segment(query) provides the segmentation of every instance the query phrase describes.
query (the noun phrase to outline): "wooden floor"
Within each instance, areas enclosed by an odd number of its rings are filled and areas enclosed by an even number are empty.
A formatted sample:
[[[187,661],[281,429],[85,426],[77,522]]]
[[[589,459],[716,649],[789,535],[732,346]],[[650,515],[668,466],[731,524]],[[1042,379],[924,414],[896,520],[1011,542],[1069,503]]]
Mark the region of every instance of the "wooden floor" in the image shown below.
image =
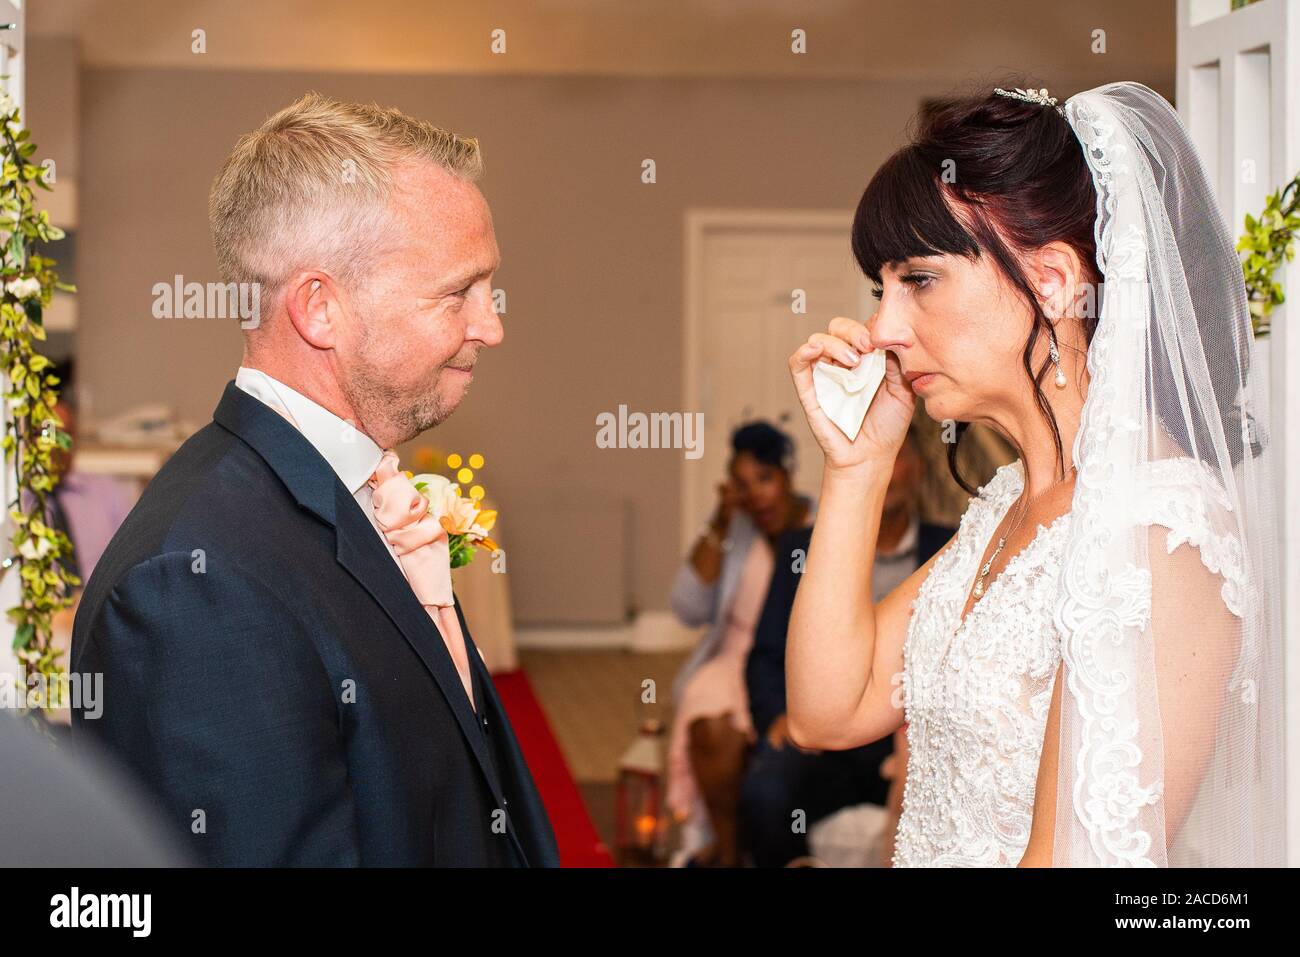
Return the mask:
[[[616,650],[554,650],[520,649],[519,659],[545,712],[602,839],[612,847],[614,836],[614,799],[618,760],[636,736],[643,721],[657,717],[666,729],[671,716],[671,683],[689,652],[645,654]],[[653,681],[653,703],[643,703],[646,680]]]
[[[635,737],[642,721],[656,717],[666,725],[671,713],[670,686],[687,653],[640,654],[617,650],[544,651],[526,648],[520,651],[521,664],[551,723],[574,777],[580,782],[615,782],[618,760]],[[652,680],[655,703],[643,703],[645,681]]]

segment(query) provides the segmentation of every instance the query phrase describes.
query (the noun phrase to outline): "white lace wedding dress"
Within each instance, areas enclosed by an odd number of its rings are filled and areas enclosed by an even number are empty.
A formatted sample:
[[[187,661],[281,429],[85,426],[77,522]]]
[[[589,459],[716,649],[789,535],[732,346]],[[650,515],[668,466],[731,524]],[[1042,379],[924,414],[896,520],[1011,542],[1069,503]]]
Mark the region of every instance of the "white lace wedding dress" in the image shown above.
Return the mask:
[[[893,866],[1016,866],[1029,840],[1040,754],[1061,648],[1052,613],[1069,529],[1069,512],[1040,528],[1030,544],[1013,557],[962,621],[960,617],[992,533],[1022,491],[1023,467],[1020,460],[1000,468],[963,514],[956,539],[936,562],[915,598],[904,648],[904,703],[910,753]],[[1141,500],[1130,504],[1140,522],[1170,529],[1165,541],[1170,551],[1186,542],[1198,548],[1204,566],[1223,576],[1222,594],[1227,607],[1239,616],[1244,573],[1239,542],[1214,536],[1206,512],[1227,502],[1208,503],[1194,472],[1204,466],[1189,457],[1146,463]]]

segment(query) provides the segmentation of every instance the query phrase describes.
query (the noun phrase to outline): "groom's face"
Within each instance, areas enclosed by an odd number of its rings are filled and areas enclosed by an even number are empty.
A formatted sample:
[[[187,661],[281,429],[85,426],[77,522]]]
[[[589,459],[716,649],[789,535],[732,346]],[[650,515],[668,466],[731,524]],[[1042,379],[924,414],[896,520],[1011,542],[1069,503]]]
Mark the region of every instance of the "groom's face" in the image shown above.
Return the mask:
[[[398,168],[387,253],[358,294],[347,354],[342,356],[343,384],[367,434],[384,448],[406,441],[449,417],[467,393],[481,349],[503,341],[503,328],[493,306],[492,277],[501,262],[489,208],[478,188],[449,174],[429,162]]]

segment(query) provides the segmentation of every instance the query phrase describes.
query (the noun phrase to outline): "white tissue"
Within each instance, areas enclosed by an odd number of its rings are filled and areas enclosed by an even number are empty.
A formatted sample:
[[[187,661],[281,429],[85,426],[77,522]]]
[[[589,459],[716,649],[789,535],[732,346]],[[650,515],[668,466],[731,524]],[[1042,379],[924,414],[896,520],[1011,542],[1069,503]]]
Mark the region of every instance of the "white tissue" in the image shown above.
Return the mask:
[[[885,375],[886,361],[886,350],[876,349],[862,357],[858,365],[852,370],[823,361],[818,361],[813,369],[814,388],[820,407],[835,425],[852,441],[856,439],[869,406]]]

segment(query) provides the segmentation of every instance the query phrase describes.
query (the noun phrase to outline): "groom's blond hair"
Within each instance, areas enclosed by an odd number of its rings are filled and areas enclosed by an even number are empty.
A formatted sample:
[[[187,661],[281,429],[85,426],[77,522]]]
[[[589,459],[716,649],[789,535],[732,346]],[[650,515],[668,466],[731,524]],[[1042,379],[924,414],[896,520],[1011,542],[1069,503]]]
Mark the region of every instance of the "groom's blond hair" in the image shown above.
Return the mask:
[[[272,116],[257,129],[241,137],[214,180],[209,197],[209,221],[220,272],[227,282],[260,283],[262,301],[268,301],[293,272],[301,268],[321,268],[354,287],[374,268],[391,225],[386,210],[397,170],[408,160],[427,160],[468,182],[476,182],[484,170],[478,141],[443,129],[390,108],[343,102],[312,92]]]

